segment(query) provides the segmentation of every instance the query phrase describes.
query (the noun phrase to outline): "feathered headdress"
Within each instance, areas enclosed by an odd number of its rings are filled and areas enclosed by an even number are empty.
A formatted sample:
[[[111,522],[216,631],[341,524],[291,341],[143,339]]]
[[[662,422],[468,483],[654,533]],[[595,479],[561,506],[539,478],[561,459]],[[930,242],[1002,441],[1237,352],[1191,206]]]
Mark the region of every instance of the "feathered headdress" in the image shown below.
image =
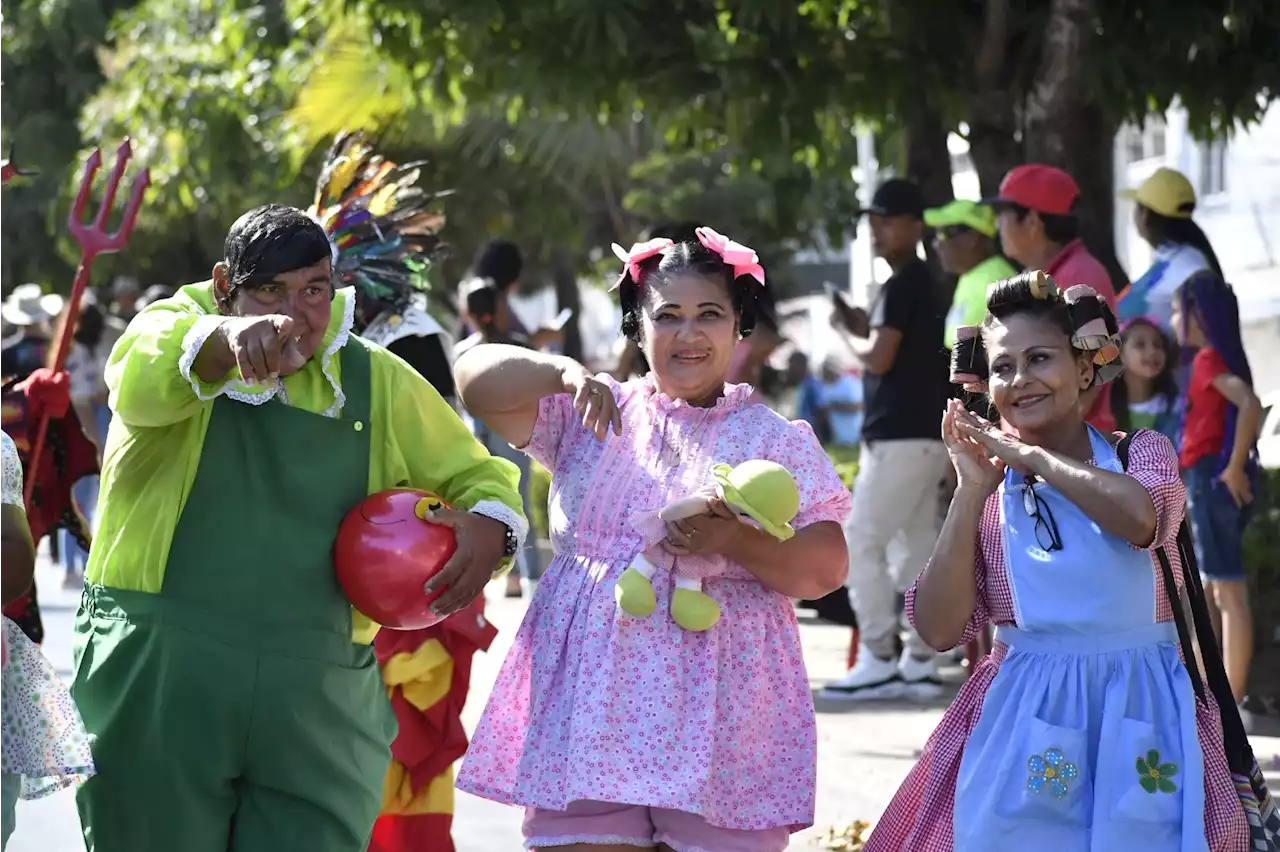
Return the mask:
[[[315,198],[310,213],[318,219],[336,247],[335,271],[344,285],[354,285],[361,294],[387,306],[402,306],[415,291],[429,292],[431,284],[427,274],[430,262],[443,246],[438,234],[446,218],[432,206],[447,193],[429,193],[416,185],[420,175],[420,162],[400,166],[375,153],[361,133],[342,132],[335,138],[317,182]]]

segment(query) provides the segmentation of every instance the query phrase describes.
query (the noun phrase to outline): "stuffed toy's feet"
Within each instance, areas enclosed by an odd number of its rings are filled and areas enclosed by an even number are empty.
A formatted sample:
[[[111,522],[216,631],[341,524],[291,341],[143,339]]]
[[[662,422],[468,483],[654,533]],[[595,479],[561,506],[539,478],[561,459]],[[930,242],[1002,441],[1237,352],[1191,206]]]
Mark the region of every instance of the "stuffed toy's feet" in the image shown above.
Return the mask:
[[[615,597],[618,607],[629,615],[642,618],[650,615],[656,607],[656,598],[651,579],[655,569],[644,557],[638,556],[617,580],[615,586]]]
[[[699,589],[678,584],[672,593],[671,616],[678,626],[692,632],[702,632],[708,630],[717,623],[720,615],[719,607],[716,601]]]

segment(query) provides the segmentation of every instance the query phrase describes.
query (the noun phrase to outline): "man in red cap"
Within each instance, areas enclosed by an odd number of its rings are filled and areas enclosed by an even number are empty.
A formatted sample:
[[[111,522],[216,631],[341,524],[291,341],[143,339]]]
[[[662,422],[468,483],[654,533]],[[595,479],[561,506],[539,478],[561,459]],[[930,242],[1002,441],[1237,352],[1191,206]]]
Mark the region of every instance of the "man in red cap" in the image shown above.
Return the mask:
[[[1088,285],[1104,297],[1114,312],[1117,304],[1116,293],[1109,274],[1103,264],[1090,254],[1078,236],[1079,224],[1074,209],[1080,194],[1078,183],[1065,171],[1043,164],[1029,164],[1015,167],[1004,177],[997,197],[986,201],[997,211],[997,224],[1004,254],[1026,268],[1044,270],[1063,289],[1080,284]],[[1105,434],[1117,428],[1109,406],[1109,385],[1086,392],[1094,399],[1084,398],[1089,422]]]

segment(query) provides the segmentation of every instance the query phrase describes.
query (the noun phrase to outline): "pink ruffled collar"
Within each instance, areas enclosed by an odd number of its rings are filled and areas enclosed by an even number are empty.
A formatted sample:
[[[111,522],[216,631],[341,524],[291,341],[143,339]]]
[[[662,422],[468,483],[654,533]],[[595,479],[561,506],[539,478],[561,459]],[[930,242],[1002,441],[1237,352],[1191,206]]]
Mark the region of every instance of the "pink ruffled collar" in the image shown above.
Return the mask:
[[[644,378],[643,389],[649,403],[659,411],[665,413],[682,410],[726,412],[741,407],[749,402],[754,390],[750,384],[725,384],[723,393],[712,408],[704,409],[693,406],[685,399],[672,399],[658,389],[651,373]]]

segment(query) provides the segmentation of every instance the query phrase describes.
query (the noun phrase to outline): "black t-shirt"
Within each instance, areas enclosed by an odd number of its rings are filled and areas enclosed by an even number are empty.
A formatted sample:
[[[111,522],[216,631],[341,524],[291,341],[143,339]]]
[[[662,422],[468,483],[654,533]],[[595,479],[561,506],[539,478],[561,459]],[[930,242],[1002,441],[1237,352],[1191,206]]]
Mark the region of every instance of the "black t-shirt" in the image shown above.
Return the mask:
[[[428,381],[443,398],[451,402],[456,393],[450,363],[445,353],[440,334],[423,336],[413,335],[404,337],[392,342],[387,349],[400,357],[416,370]]]
[[[949,395],[948,379],[949,361],[944,344],[945,317],[951,306],[943,288],[923,261],[914,261],[903,267],[886,282],[872,307],[870,327],[887,327],[901,331],[902,339],[891,370],[882,374],[864,372],[865,419],[862,433],[864,440],[940,439],[941,415]]]

